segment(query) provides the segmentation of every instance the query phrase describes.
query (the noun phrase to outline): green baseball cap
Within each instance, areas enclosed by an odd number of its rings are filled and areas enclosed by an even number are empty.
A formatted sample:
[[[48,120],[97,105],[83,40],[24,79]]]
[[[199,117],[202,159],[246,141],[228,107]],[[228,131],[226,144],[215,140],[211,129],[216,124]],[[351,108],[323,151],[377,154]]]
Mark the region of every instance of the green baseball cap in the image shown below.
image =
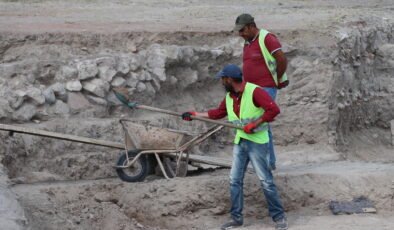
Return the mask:
[[[242,14],[237,17],[235,22],[235,26],[233,30],[237,32],[247,25],[251,23],[254,23],[254,18],[249,14]]]

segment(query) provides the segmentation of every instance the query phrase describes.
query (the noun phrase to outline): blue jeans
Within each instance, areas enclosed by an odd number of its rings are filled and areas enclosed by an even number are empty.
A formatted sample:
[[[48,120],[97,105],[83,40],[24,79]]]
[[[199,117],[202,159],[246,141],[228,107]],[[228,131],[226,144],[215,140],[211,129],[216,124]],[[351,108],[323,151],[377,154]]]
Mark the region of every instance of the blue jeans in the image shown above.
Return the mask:
[[[262,189],[267,202],[269,214],[274,221],[282,219],[285,215],[284,211],[276,186],[274,182],[272,173],[268,166],[269,158],[269,148],[268,144],[259,144],[242,138],[239,144],[234,145],[233,154],[233,161],[230,176],[231,211],[231,215],[234,220],[240,223],[243,223],[243,217],[242,213],[243,207],[243,183],[244,177],[249,161],[250,161],[261,183]]]
[[[276,158],[275,154],[273,141],[273,137],[270,125],[268,126],[269,142],[269,147],[270,155],[269,164],[271,169],[274,170],[276,169]],[[264,90],[271,96],[272,100],[274,100],[275,101],[277,93],[277,88],[263,87]]]

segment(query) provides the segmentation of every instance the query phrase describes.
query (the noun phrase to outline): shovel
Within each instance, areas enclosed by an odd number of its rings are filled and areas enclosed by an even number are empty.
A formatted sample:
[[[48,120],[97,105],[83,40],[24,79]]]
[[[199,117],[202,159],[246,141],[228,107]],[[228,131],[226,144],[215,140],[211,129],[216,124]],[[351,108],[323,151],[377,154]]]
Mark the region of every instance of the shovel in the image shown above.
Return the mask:
[[[152,107],[144,105],[140,105],[135,102],[131,102],[129,99],[127,89],[122,87],[116,87],[118,88],[113,88],[114,93],[118,100],[120,101],[127,106],[132,109],[136,108],[138,109],[142,109],[156,112],[178,116],[178,117],[182,115],[182,113],[166,110]],[[243,128],[242,126],[238,126],[230,123],[214,120],[202,117],[195,116],[191,116],[192,119],[216,124],[231,128],[240,129],[242,130]]]

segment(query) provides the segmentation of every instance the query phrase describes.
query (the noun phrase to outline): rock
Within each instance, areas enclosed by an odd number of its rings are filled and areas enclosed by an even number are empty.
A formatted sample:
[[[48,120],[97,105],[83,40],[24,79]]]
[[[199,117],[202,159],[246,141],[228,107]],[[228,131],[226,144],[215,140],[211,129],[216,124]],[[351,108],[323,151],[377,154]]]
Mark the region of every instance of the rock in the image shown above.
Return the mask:
[[[35,79],[42,83],[48,83],[52,81],[55,77],[60,67],[58,62],[53,61],[40,61],[40,62],[36,64],[37,68],[37,70],[34,75]]]
[[[394,44],[385,44],[381,46],[380,46],[377,51],[377,54],[379,58],[378,66],[380,67],[387,68],[394,68]]]
[[[76,112],[87,109],[88,108],[92,106],[82,93],[78,92],[77,93],[71,92],[69,95],[68,99],[67,104],[69,107],[71,112]]]
[[[165,50],[165,55],[168,60],[172,62],[179,62],[181,59],[183,55],[181,48],[181,47],[174,45],[169,45],[171,46],[166,46],[162,48]]]
[[[142,92],[146,90],[146,85],[144,83],[140,82],[137,84],[136,90],[137,88],[137,92]]]
[[[142,66],[143,61],[143,57],[140,55],[133,55],[130,57],[129,68],[130,66],[130,71],[134,71],[138,70],[140,66]]]
[[[213,58],[216,59],[224,53],[224,51],[220,49],[213,49],[210,51]]]
[[[150,73],[146,71],[142,71],[139,75],[138,73],[137,76],[138,80],[143,81],[147,81],[152,80],[151,74]]]
[[[339,104],[337,105],[340,110],[344,109],[345,107],[345,105],[341,103],[337,103]]]
[[[172,84],[173,85],[177,83],[178,81],[178,79],[174,76],[170,76],[170,82],[169,80],[170,84]]]
[[[126,85],[132,88],[136,88],[138,81],[138,79],[137,74],[133,73],[132,73],[126,81]]]
[[[58,81],[65,81],[73,79],[76,79],[78,76],[78,71],[75,67],[69,66],[62,66],[58,72],[56,73],[55,78]]]
[[[186,68],[181,71],[178,71],[182,74],[181,75],[177,77],[180,82],[179,83],[183,86],[181,87],[186,87],[194,83],[198,80],[198,72],[188,67],[189,68]]]
[[[154,96],[156,92],[151,83],[150,82],[146,82],[148,83],[145,83],[147,93],[151,96]]]
[[[66,89],[69,91],[81,91],[82,87],[82,85],[80,81],[78,80],[74,81],[70,81],[66,83]]]
[[[167,77],[166,78],[165,68],[153,68],[149,71],[154,74],[154,76],[162,82],[166,81]]]
[[[12,110],[10,106],[8,101],[4,99],[0,98],[0,119],[5,118],[7,118],[12,112]]]
[[[111,196],[112,195],[106,192],[99,192],[94,195],[94,199],[95,201],[100,203],[105,202],[111,202],[115,203],[119,202],[115,198]]]
[[[93,78],[98,74],[98,70],[97,66],[96,61],[92,60],[88,60],[84,61],[77,63],[78,75],[79,79],[82,80]]]
[[[93,80],[85,81],[82,84],[84,89],[89,92],[97,96],[101,97],[105,97],[109,90],[110,86],[108,83],[100,79],[91,79]]]
[[[45,98],[46,103],[50,104],[50,105],[55,103],[56,101],[56,97],[54,92],[53,89],[49,88],[48,88],[43,91],[43,95]]]
[[[158,44],[154,44],[149,47],[148,46],[147,53],[146,62],[148,67],[153,68],[163,68],[165,67],[166,59],[166,51]]]
[[[57,100],[55,104],[54,105],[53,109],[54,109],[53,113],[56,114],[62,115],[65,114],[69,114],[70,110],[67,104],[66,104],[62,101],[61,100]]]
[[[193,48],[188,46],[186,46],[181,48],[181,53],[179,59],[179,60],[183,60],[182,61],[189,64],[198,59],[198,55],[195,55],[194,52]]]
[[[108,102],[115,105],[123,105],[123,103],[118,100],[113,91],[110,91],[108,94],[106,100],[107,98],[107,102]]]
[[[291,67],[295,69],[295,71],[291,74],[294,75],[303,75],[303,74],[311,72],[313,70],[313,66],[311,62],[308,60],[304,59],[300,57],[295,57],[297,58],[292,59],[289,64],[290,66]]]
[[[111,68],[115,68],[116,64],[116,62],[115,58],[111,56],[106,56],[108,57],[102,57],[95,59],[96,64],[99,66],[107,66]]]
[[[10,95],[11,95],[8,99],[10,106],[14,109],[18,109],[23,103],[26,98],[26,92],[19,90],[13,91],[9,91],[7,90]]]
[[[111,83],[112,86],[117,87],[125,85],[126,81],[124,78],[120,77],[116,77]]]
[[[217,206],[217,207],[210,210],[212,213],[212,214],[217,215],[222,215],[226,213],[227,212],[227,208],[226,208],[223,206]]]
[[[67,92],[65,88],[63,83],[58,83],[60,82],[56,83],[50,86],[50,89],[52,89],[56,97],[63,101],[67,101]]]
[[[287,55],[295,55],[297,53],[298,49],[286,43],[283,43],[282,46],[282,51]]]
[[[0,64],[0,71],[2,75],[2,78],[6,79],[10,79],[17,75],[21,72],[21,68],[20,65],[22,64],[13,62],[11,63],[4,63]]]
[[[151,82],[152,86],[157,90],[160,90],[161,86],[161,85],[158,79],[154,78],[153,78]]]
[[[41,90],[36,88],[30,87],[26,92],[27,98],[33,99],[32,100],[35,105],[41,105],[45,103],[45,99],[44,95],[43,95]]]
[[[107,105],[107,101],[106,100],[99,97],[95,97],[95,96],[88,95],[87,97],[89,101],[91,101],[93,103],[106,106]]]
[[[391,130],[392,144],[394,147],[394,120],[391,120],[390,124],[391,126]]]
[[[129,63],[130,62],[129,58],[125,57],[121,57],[119,60],[116,68],[118,72],[119,72],[123,75],[125,75],[129,73],[130,72],[130,68]]]
[[[128,41],[126,45],[126,47],[129,52],[135,53],[139,50],[137,50],[137,46],[132,42]]]
[[[114,68],[107,66],[100,66],[99,69],[99,77],[104,80],[108,82],[111,82],[113,78],[116,74],[117,72]]]
[[[35,106],[31,104],[23,104],[18,110],[13,113],[12,117],[14,120],[21,121],[29,121],[36,115],[37,111]]]

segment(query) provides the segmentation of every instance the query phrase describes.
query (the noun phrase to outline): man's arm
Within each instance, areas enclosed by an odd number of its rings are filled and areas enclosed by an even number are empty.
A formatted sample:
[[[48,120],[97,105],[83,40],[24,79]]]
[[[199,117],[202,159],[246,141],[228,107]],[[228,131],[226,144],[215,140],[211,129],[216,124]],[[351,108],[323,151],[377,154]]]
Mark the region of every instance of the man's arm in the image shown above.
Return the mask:
[[[266,122],[270,122],[274,120],[274,119],[280,112],[280,110],[276,103],[274,102],[268,93],[264,90],[260,88],[256,88],[253,93],[253,101],[255,106],[263,108],[265,111],[263,115],[254,123],[256,123],[256,127],[262,123]]]
[[[278,80],[282,77],[286,70],[287,66],[287,60],[283,51],[282,52],[282,47],[279,41],[275,35],[271,33],[269,33],[266,37],[264,42],[268,50],[275,59],[277,64],[277,68],[276,68]]]
[[[220,104],[218,108],[209,110],[208,112],[200,112],[192,111],[186,112],[182,114],[182,117],[184,120],[191,121],[190,115],[208,118],[213,119],[219,119],[223,118],[227,116],[227,114],[225,98]]]
[[[279,81],[285,72],[287,67],[287,61],[286,57],[284,53],[281,49],[279,49],[272,54],[273,56],[276,60],[277,66],[276,70],[277,72],[277,77]]]
[[[223,118],[227,116],[226,101],[227,100],[223,99],[218,108],[209,110],[207,113],[208,117],[211,119],[219,119]]]

